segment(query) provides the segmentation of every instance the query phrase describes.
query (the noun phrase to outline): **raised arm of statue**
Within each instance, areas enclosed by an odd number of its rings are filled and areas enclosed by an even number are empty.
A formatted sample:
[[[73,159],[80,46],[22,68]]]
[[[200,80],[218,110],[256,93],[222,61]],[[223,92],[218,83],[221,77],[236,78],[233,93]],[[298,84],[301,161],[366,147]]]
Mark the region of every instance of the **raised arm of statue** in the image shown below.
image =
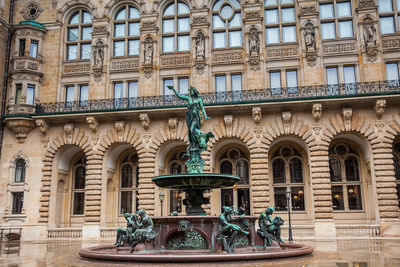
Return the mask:
[[[177,91],[173,86],[167,86],[168,88],[169,89],[174,91],[175,95],[179,98],[183,100],[189,101],[189,96],[186,96],[182,95],[178,92]]]

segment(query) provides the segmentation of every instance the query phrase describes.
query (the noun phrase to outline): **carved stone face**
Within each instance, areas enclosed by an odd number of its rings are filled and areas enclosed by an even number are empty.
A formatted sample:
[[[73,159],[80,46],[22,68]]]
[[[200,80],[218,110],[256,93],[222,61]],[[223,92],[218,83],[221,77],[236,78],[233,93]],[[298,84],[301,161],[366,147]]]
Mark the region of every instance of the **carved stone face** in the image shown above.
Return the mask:
[[[312,111],[314,119],[318,122],[321,117],[322,111],[322,105],[320,104],[314,104],[313,107]]]
[[[261,120],[261,111],[260,107],[255,107],[254,109],[253,107],[252,114],[253,118],[257,125],[258,124],[259,124]]]

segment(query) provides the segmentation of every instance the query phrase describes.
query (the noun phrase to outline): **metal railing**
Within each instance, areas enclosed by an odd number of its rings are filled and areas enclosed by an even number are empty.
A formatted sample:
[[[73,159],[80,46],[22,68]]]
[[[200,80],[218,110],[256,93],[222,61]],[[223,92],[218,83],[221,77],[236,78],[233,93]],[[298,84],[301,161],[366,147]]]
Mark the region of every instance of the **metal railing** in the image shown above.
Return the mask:
[[[400,81],[394,81],[364,82],[357,83],[328,85],[306,86],[283,88],[274,88],[234,91],[205,93],[201,94],[204,105],[220,105],[244,103],[256,103],[297,100],[310,99],[337,98],[380,95],[400,94]],[[154,96],[130,98],[106,99],[49,103],[44,103],[36,105],[36,114],[62,113],[69,112],[106,111],[145,109],[173,107],[185,106],[185,102],[174,95],[167,95],[163,96]]]

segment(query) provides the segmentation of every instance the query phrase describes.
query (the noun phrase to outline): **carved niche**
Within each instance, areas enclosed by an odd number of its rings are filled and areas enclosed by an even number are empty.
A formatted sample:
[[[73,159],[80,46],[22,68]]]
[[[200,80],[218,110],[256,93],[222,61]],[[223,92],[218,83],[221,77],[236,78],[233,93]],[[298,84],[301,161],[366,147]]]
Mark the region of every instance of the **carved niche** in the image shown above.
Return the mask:
[[[198,31],[195,36],[195,62],[196,68],[199,74],[200,74],[204,73],[205,61],[205,36],[203,32],[202,31]]]
[[[93,74],[97,82],[99,82],[101,80],[101,76],[103,71],[104,55],[104,43],[102,39],[98,39],[97,41],[96,39],[95,45],[92,49],[93,59],[93,64],[92,68]]]
[[[378,50],[377,41],[377,32],[376,28],[375,23],[370,16],[367,15],[362,24],[363,32],[364,46],[364,50],[368,57],[369,61],[375,61]]]
[[[248,41],[249,43],[249,56],[248,61],[250,66],[252,70],[256,70],[259,68],[260,62],[260,43],[259,32],[257,28],[254,25],[250,28],[249,33]]]
[[[317,55],[316,42],[314,25],[310,22],[311,21],[307,22],[303,30],[304,44],[305,44],[307,61],[310,65],[314,65],[316,61]]]
[[[148,36],[145,40],[144,45],[144,59],[143,68],[145,75],[146,78],[150,78],[152,74],[153,68],[153,56],[154,46],[152,37]]]
[[[21,12],[21,13],[25,20],[34,20],[38,18],[43,11],[43,8],[37,2],[33,1],[29,1],[24,7]]]

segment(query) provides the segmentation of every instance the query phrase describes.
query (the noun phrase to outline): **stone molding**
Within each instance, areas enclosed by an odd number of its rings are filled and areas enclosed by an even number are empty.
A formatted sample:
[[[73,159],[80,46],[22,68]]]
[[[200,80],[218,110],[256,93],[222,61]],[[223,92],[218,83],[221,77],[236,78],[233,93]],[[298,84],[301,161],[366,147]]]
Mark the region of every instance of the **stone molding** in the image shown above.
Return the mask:
[[[331,44],[327,43],[324,43],[323,46],[323,51],[324,55],[346,55],[349,53],[356,53],[357,51],[357,46],[355,41],[352,41],[348,42],[340,42]]]
[[[122,71],[120,72],[127,71],[139,71],[139,59],[130,59],[132,60],[115,61],[111,61],[111,66],[110,71],[113,72],[117,72]]]
[[[267,59],[280,59],[297,57],[298,55],[298,51],[297,46],[295,47],[285,47],[273,48],[269,48],[267,47],[266,51],[266,55]]]
[[[91,65],[89,61],[88,63],[64,63],[63,66],[63,74],[68,75],[86,74],[86,73],[89,74],[91,69]]]
[[[220,52],[214,51],[212,55],[212,62],[214,65],[221,64],[244,63],[243,62],[243,53],[242,51],[238,51]]]
[[[170,68],[185,67],[189,67],[190,65],[190,54],[186,55],[177,55],[169,56],[165,55],[161,56],[161,67],[164,68]]]
[[[20,144],[24,143],[29,134],[35,126],[35,123],[33,119],[25,118],[9,118],[4,121],[6,125],[15,136]]]

